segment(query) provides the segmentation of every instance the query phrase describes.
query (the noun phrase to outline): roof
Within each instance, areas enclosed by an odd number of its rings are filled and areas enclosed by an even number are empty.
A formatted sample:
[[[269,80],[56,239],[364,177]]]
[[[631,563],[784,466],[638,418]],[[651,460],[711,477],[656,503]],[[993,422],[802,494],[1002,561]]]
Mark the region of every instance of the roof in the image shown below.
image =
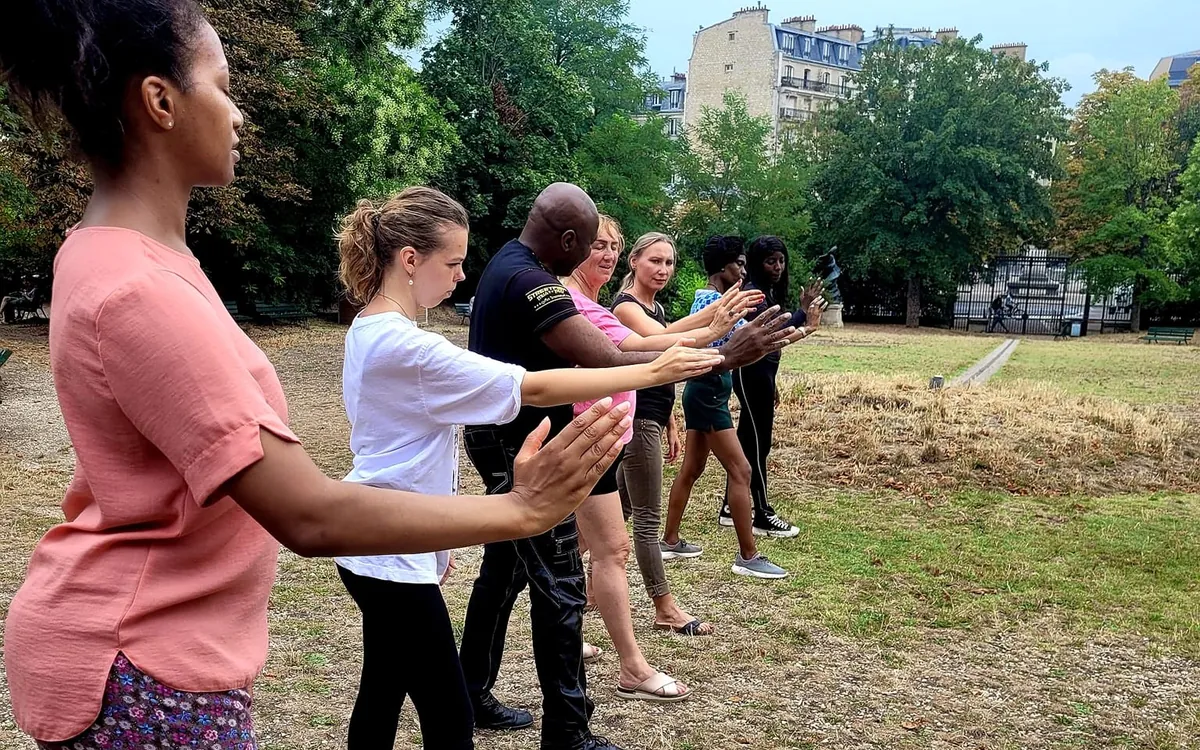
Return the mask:
[[[1200,63],[1200,49],[1162,58],[1150,76],[1151,81],[1166,77],[1170,86],[1179,87],[1187,77],[1192,66]]]

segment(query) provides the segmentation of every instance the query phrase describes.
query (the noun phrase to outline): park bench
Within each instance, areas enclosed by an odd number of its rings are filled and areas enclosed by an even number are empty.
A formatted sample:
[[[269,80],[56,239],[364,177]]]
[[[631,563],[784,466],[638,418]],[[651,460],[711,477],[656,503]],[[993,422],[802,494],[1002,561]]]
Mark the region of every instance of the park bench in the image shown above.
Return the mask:
[[[472,307],[470,303],[455,303],[454,306],[455,313],[461,317],[460,324],[465,325],[471,317]]]
[[[311,317],[311,313],[301,305],[291,303],[271,304],[257,303],[255,307],[254,320],[277,320],[300,319]],[[245,322],[252,319],[248,316],[242,315],[238,311],[236,302],[228,301],[224,305],[236,322]]]
[[[1161,341],[1168,342],[1173,342],[1179,344],[1188,344],[1194,335],[1194,329],[1190,328],[1158,327],[1150,327],[1146,335],[1141,338],[1149,343],[1153,343]]]

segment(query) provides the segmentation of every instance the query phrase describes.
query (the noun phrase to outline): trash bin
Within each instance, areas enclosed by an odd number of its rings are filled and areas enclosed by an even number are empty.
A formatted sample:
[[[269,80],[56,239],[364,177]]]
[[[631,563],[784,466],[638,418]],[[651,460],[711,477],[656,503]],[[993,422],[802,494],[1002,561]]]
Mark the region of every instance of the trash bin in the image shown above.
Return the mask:
[[[1076,338],[1077,337],[1081,337],[1082,333],[1082,319],[1075,318],[1070,320],[1070,337]]]

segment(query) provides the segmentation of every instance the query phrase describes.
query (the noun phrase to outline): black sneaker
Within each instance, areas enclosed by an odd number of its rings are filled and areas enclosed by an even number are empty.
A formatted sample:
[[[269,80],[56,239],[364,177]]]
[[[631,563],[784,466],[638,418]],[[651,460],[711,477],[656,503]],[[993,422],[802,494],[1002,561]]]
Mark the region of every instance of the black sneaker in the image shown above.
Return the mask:
[[[724,503],[719,511],[718,522],[720,526],[727,527],[734,527],[734,521],[728,504]]]
[[[581,741],[577,740],[578,744],[570,743],[565,743],[560,740],[556,741],[547,741],[544,737],[540,746],[542,750],[622,750],[620,747],[615,745],[605,738],[588,733],[587,737]]]
[[[480,699],[472,701],[476,729],[493,730],[517,730],[531,727],[534,721],[533,715],[528,711],[508,707],[500,703],[492,694],[488,693]]]
[[[752,528],[753,534],[757,536],[768,536],[776,538],[792,538],[798,536],[799,529],[776,515],[756,515]]]

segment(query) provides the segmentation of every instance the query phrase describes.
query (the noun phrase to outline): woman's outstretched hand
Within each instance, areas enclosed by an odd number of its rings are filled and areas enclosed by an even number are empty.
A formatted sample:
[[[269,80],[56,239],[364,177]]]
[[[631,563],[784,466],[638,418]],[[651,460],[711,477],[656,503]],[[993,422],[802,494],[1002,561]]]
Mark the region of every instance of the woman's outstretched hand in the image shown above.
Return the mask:
[[[721,364],[725,358],[716,349],[708,348],[701,349],[693,348],[695,341],[689,338],[680,340],[668,349],[650,365],[655,371],[655,379],[658,385],[678,382],[703,375]]]
[[[546,419],[529,435],[515,460],[513,488],[509,494],[528,523],[529,535],[535,535],[551,529],[577,508],[618,455],[623,445],[618,441],[632,423],[628,402],[612,407],[612,398],[605,398],[594,404],[554,438],[543,445],[551,426]]]

